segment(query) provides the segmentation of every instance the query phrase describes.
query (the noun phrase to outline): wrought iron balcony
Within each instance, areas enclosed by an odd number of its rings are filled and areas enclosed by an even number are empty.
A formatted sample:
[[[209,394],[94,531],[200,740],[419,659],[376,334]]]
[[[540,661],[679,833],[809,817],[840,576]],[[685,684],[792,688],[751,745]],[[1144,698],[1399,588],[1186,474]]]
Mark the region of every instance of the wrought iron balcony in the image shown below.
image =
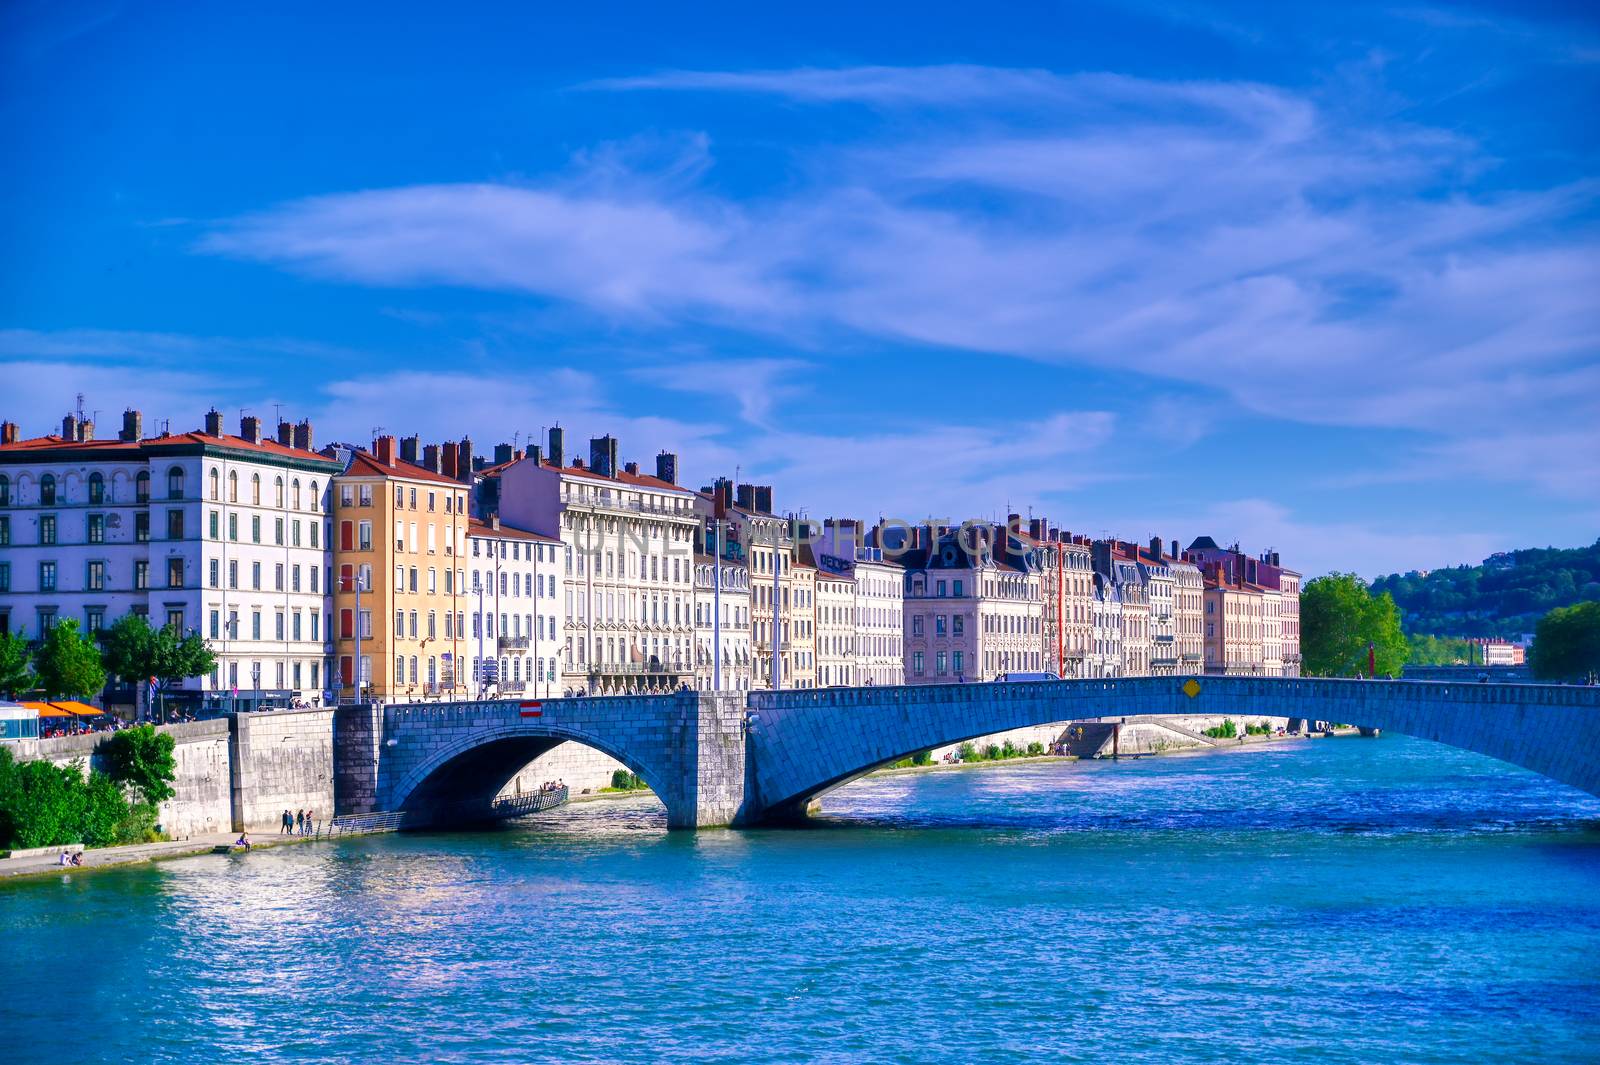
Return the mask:
[[[531,638],[527,636],[516,636],[510,637],[502,636],[497,639],[497,647],[500,652],[513,651],[525,651],[530,647]]]

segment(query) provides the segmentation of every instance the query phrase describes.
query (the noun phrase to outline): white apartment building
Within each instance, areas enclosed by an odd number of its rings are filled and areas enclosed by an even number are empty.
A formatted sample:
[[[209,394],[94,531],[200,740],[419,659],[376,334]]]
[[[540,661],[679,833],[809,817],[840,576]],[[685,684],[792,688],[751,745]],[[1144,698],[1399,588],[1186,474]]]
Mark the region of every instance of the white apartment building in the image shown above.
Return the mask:
[[[751,616],[749,572],[737,550],[739,545],[722,542],[723,556],[719,564],[713,553],[721,539],[708,531],[704,539],[710,551],[695,554],[694,563],[695,689],[703,691],[747,691],[751,689],[754,657],[751,646]]]
[[[1149,649],[1148,670],[1153,675],[1171,676],[1177,674],[1179,665],[1175,606],[1176,584],[1169,557],[1163,553],[1163,544],[1159,538],[1153,538],[1147,551],[1135,545],[1129,545],[1139,568],[1145,589],[1149,614]]]
[[[1110,573],[1095,572],[1093,582],[1093,599],[1091,649],[1086,665],[1087,676],[1102,678],[1123,676],[1122,636],[1123,632],[1122,607],[1118,590]]]
[[[472,520],[468,528],[468,644],[472,658],[473,694],[544,698],[561,694],[561,663],[565,637],[562,615],[562,573],[565,555],[560,540],[502,524],[497,515],[484,522]]]
[[[1204,581],[1199,567],[1185,559],[1175,558],[1168,563],[1173,579],[1173,623],[1177,646],[1178,670],[1181,675],[1201,674],[1205,669],[1204,611]]]
[[[117,440],[95,440],[93,425],[69,414],[59,434],[20,441],[15,425],[0,426],[0,630],[37,636],[63,617],[75,617],[85,631],[98,631],[130,612],[143,615],[156,627],[168,625],[204,636],[219,659],[214,674],[185,682],[183,690],[241,696],[246,702],[320,697],[325,685],[330,556],[327,521],[330,482],[342,465],[311,451],[311,424],[280,423],[276,439],[263,439],[259,418],[242,418],[239,436],[224,435],[221,415],[211,410],[201,431],[144,438],[140,412],[128,410]]]
[[[815,641],[816,655],[815,682],[818,687],[853,686],[859,684],[856,660],[856,583],[849,567],[825,568],[820,565],[815,569]]]
[[[752,686],[754,690],[771,690],[774,653],[778,659],[779,689],[815,686],[814,602],[815,590],[814,571],[797,563],[792,519],[772,512],[772,488],[720,479],[694,497],[703,520],[722,523],[723,536],[735,547],[748,566],[751,614]]]
[[[881,547],[867,546],[862,523],[849,519],[829,519],[824,522],[814,549],[819,574],[832,572],[849,573],[853,579],[854,684],[861,686],[899,685],[905,682],[905,661],[903,648],[905,568],[885,558]]]
[[[562,545],[562,608],[564,628],[560,673],[562,692],[604,694],[672,690],[693,680],[694,543],[700,525],[694,493],[677,486],[677,457],[664,452],[657,458],[657,476],[640,474],[636,463],[618,464],[618,441],[610,436],[590,440],[590,463],[575,458],[565,466],[564,433],[552,428],[547,453],[513,462],[499,471],[499,514],[505,523],[559,540]]]

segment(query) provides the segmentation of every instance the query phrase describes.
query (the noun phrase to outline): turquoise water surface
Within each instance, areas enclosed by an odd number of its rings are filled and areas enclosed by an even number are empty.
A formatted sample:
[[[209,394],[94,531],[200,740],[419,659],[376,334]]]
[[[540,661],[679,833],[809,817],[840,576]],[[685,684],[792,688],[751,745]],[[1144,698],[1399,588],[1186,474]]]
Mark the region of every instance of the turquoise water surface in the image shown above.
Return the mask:
[[[910,1061],[1593,1062],[1600,1058],[1600,800],[1479,757],[1404,738],[1294,742],[1205,755],[1096,763],[1040,763],[866,779],[828,797],[828,816],[813,829],[668,833],[654,800],[576,805],[533,823],[474,833],[376,837],[1,885],[0,1056],[13,1063],[72,1061]]]

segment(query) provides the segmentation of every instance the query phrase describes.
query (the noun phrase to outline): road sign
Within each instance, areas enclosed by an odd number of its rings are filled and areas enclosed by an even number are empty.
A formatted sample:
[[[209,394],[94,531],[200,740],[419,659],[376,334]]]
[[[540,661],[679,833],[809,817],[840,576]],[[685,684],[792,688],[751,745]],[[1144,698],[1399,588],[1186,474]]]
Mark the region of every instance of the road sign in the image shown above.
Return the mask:
[[[1182,690],[1186,696],[1192,699],[1198,696],[1201,690],[1201,686],[1197,679],[1189,678],[1182,687]]]

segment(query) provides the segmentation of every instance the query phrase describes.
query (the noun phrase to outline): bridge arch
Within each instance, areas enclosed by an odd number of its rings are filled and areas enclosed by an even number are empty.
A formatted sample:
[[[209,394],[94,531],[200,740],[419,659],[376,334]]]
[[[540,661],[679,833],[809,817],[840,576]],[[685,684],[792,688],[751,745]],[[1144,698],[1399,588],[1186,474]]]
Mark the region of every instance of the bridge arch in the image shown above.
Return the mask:
[[[574,742],[601,752],[621,763],[640,777],[657,797],[667,794],[666,771],[661,767],[649,765],[602,738],[572,728],[508,725],[487,729],[441,745],[391,786],[389,805],[393,810],[428,811],[445,806],[486,807],[529,763],[563,743]]]
[[[752,809],[767,820],[800,817],[815,798],[879,767],[923,750],[1018,728],[1093,718],[1160,715],[1306,718],[1372,727],[1452,745],[1525,768],[1600,795],[1600,689],[1555,686],[1289,678],[1197,677],[1142,677],[1138,678],[751,693],[750,703],[759,720],[752,730]]]

